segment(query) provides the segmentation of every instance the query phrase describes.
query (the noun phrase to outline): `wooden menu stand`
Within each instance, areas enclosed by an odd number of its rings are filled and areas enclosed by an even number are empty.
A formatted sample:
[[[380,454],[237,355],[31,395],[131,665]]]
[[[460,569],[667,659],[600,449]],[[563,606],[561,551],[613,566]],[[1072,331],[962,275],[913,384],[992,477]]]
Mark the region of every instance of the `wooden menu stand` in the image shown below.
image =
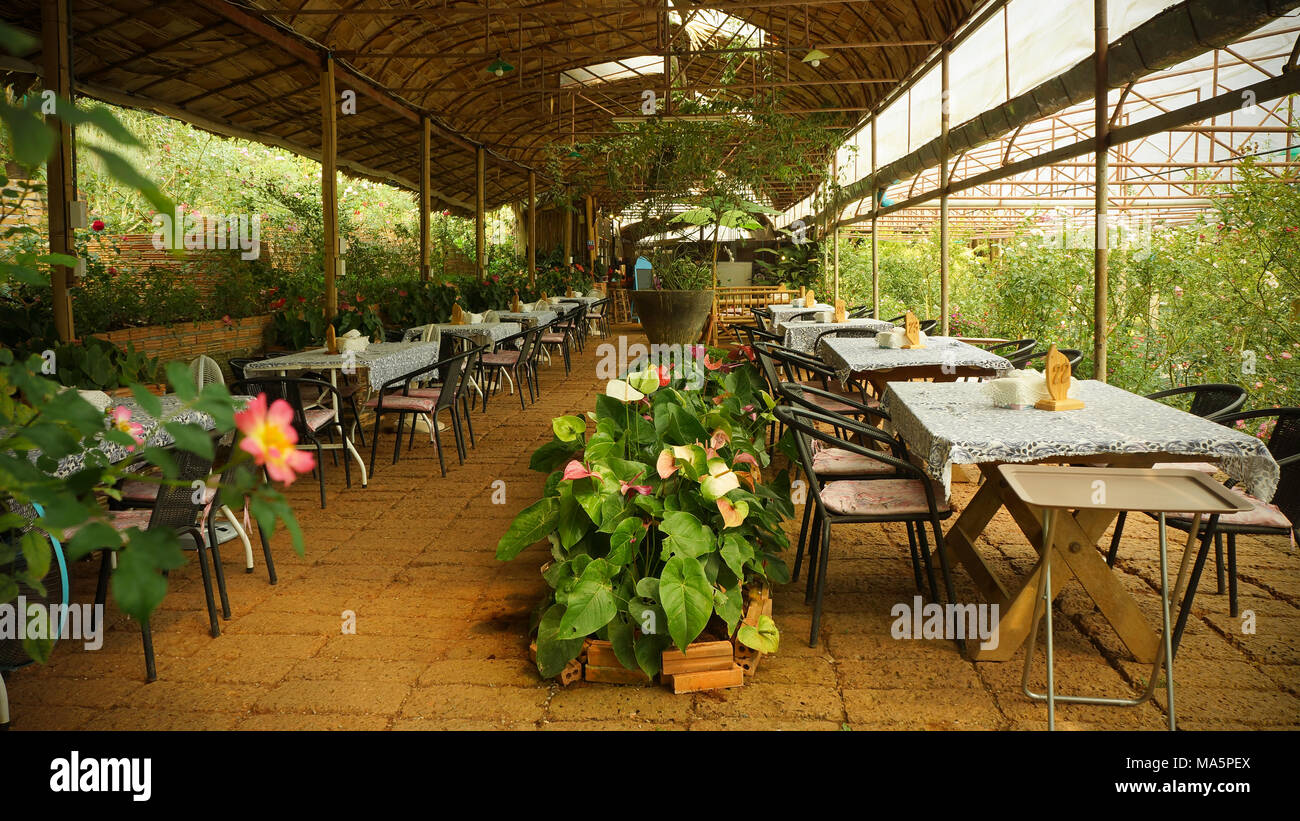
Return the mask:
[[[912,312],[908,311],[905,316],[904,331],[904,335],[907,342],[902,346],[902,349],[918,349],[927,347],[920,340],[920,324],[918,319]]]
[[[1050,411],[1061,411],[1085,408],[1083,401],[1067,397],[1071,382],[1072,370],[1067,357],[1060,353],[1055,344],[1052,344],[1046,358],[1045,373],[1047,386],[1050,398],[1035,402],[1035,408]]]

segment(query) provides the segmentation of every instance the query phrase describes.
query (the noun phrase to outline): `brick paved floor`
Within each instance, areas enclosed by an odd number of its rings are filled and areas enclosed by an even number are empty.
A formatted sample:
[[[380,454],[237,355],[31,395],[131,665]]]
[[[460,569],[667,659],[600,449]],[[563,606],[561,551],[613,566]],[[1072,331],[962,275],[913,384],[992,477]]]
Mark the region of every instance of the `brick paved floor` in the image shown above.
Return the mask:
[[[137,626],[111,608],[104,647],[92,653],[66,642],[46,667],[26,667],[7,678],[16,729],[649,729],[1035,729],[1045,726],[1045,708],[1019,694],[1020,662],[974,664],[963,660],[950,642],[892,640],[890,608],[913,595],[905,532],[899,527],[836,527],[821,646],[807,647],[810,613],[798,584],[777,589],[774,614],[783,635],[779,655],[764,659],[754,683],[740,690],[676,696],[662,688],[580,684],[566,690],[539,678],[527,659],[527,615],[545,588],[537,570],[546,555],[535,547],[510,564],[495,561],[493,548],[512,515],[538,497],[544,477],[527,469],[530,452],[549,438],[552,416],[589,411],[600,388],[591,345],[566,379],[559,363],[543,371],[544,400],[522,412],[508,394],[474,417],[479,447],[444,479],[427,440],[393,467],[382,455],[370,488],[343,490],[341,469],[329,469],[329,507],[320,511],[310,477],[290,492],[306,534],[307,554],[300,560],[280,535],[274,541],[280,584],[269,586],[263,567],[244,575],[239,554],[228,544],[224,558],[234,614],[218,639],[209,638],[198,571],[194,564],[172,574],[170,592],[153,622],[160,680],[146,685]],[[1286,540],[1242,538],[1239,547],[1242,608],[1255,613],[1255,634],[1244,633],[1208,574],[1177,660],[1178,710],[1184,728],[1297,728],[1300,716],[1300,560]],[[1067,689],[1109,695],[1141,680],[1147,670],[1131,660],[1078,587],[1068,587],[1058,604],[1058,680]],[[1152,619],[1157,618],[1155,526],[1136,515],[1127,528],[1121,577]],[[1131,709],[1062,705],[1057,722],[1075,728],[1161,728],[1163,712],[1157,703]],[[1006,574],[1025,572],[1034,554],[1004,513],[990,525],[982,546]],[[77,601],[93,596],[94,565],[82,562],[74,568]],[[355,612],[356,635],[342,634],[343,611]],[[960,509],[974,486],[958,484],[953,499]],[[970,582],[958,571],[959,596],[972,596]],[[504,482],[505,504],[492,503],[497,481]]]

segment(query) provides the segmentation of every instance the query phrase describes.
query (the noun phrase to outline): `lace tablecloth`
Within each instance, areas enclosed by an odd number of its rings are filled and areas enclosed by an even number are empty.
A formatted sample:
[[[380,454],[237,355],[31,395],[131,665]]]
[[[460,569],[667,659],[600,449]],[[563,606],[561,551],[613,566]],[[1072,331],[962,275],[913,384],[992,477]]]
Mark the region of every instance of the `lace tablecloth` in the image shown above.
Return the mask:
[[[308,350],[251,363],[245,366],[245,372],[251,377],[266,372],[342,370],[346,368],[368,369],[368,381],[371,388],[378,390],[387,382],[438,361],[439,345],[435,342],[372,343],[362,352],[330,354],[323,348]],[[447,327],[471,327],[467,326],[438,326],[445,332]],[[518,325],[506,322],[517,330]]]
[[[895,325],[886,321],[869,318],[847,319],[845,323],[817,322],[798,320],[777,324],[777,328],[784,331],[784,346],[808,354],[815,354],[815,344],[819,336],[827,331],[851,328],[863,333],[868,332],[875,333],[894,329]]]
[[[1270,501],[1277,488],[1280,470],[1261,439],[1101,382],[1084,380],[1077,382],[1077,397],[1086,403],[1083,409],[1067,411],[1011,410],[995,408],[982,383],[966,382],[941,383],[907,382],[891,383],[882,400],[895,428],[913,453],[925,460],[928,472],[948,490],[952,464],[1027,462],[1062,456],[1077,457],[1143,453],[1195,457],[1218,462],[1221,469],[1257,498]]]
[[[787,303],[772,303],[767,306],[768,311],[772,314],[773,322],[774,326],[779,326],[785,320],[796,314],[808,311],[815,311],[834,310],[834,306],[819,303],[809,307],[795,307]]]
[[[523,311],[519,312],[509,311],[497,311],[498,317],[505,321],[519,322],[524,328],[529,328],[548,324],[558,318],[558,312],[551,310],[543,310],[541,311]]]
[[[907,367],[931,366],[972,367],[998,371],[1008,371],[1014,368],[1006,359],[951,337],[930,336],[925,340],[926,347],[917,349],[881,349],[874,338],[826,338],[821,341],[817,354],[833,368],[841,381],[846,381],[852,373]]]
[[[132,397],[114,399],[109,409],[122,406],[131,411],[131,421],[141,424],[144,445],[136,448],[136,452],[147,446],[170,447],[176,442],[170,433],[161,426],[160,420],[147,414]],[[211,415],[192,409],[181,410],[182,402],[175,394],[168,394],[160,397],[162,421],[172,422],[191,423],[210,431],[216,427]],[[102,456],[106,463],[117,463],[132,457],[134,453],[118,443],[99,438],[92,449]],[[84,468],[87,455],[85,451],[60,458],[53,475],[60,478],[69,476]],[[248,397],[235,398],[237,408],[248,402]],[[37,457],[36,452],[31,453],[33,460]]]
[[[435,326],[441,334],[465,337],[490,348],[503,339],[518,333],[521,329],[520,322],[506,321],[508,322],[481,323],[458,325],[438,322]]]

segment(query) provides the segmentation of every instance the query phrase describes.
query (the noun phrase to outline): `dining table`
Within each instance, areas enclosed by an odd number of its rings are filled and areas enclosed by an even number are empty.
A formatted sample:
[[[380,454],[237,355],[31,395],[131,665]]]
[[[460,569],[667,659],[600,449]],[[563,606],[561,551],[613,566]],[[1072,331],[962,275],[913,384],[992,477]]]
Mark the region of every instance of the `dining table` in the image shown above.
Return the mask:
[[[519,323],[523,329],[527,329],[549,324],[557,319],[559,315],[556,310],[542,310],[520,311],[501,310],[496,312],[500,320]]]
[[[832,368],[842,383],[855,379],[864,380],[871,384],[877,396],[882,396],[891,382],[925,379],[948,383],[962,377],[992,376],[1013,370],[1014,366],[1006,359],[953,337],[929,336],[923,340],[923,347],[912,349],[880,347],[876,339],[863,337],[824,337],[818,345],[817,355]]]
[[[871,318],[849,318],[840,323],[805,320],[788,320],[775,323],[777,332],[784,334],[783,343],[785,347],[810,355],[816,355],[816,343],[820,337],[830,331],[845,331],[851,329],[851,333],[864,335],[894,330],[896,326],[888,321]]]
[[[338,389],[338,374],[350,375],[366,370],[368,386],[373,390],[379,390],[390,381],[439,361],[439,344],[435,341],[370,343],[363,351],[341,351],[332,355],[324,346],[246,364],[244,369],[247,376],[254,377],[277,373],[283,376],[296,371],[307,371],[328,373],[330,384]],[[319,444],[322,449],[338,449],[347,451],[360,466],[362,487],[368,486],[368,474],[365,461],[352,443],[351,438],[345,431],[339,443],[328,442]],[[334,422],[342,432],[342,416],[337,393],[332,391]]]
[[[468,323],[459,325],[450,323],[434,323],[433,327],[442,335],[458,336],[469,339],[492,350],[501,341],[520,332],[522,325],[517,321],[498,321],[492,322]]]
[[[796,306],[789,303],[769,303],[766,308],[772,317],[772,321],[775,326],[799,314],[814,311],[834,311],[834,306],[821,303],[817,303],[811,306]]]
[[[1087,464],[1126,468],[1147,468],[1163,463],[1211,462],[1259,500],[1271,500],[1279,481],[1280,469],[1263,441],[1255,437],[1099,381],[1077,380],[1070,394],[1085,403],[1082,409],[1059,411],[997,408],[985,384],[977,382],[890,382],[881,402],[895,431],[946,496],[949,491],[953,464],[976,465],[984,479],[943,538],[949,555],[968,572],[982,598],[999,606],[998,641],[965,648],[974,660],[1008,661],[1030,636],[1039,570],[1009,581],[1003,579],[977,545],[980,537],[999,510],[1006,509],[1031,546],[1043,542],[1039,514],[1011,491],[997,468],[1004,464]],[[1137,661],[1153,663],[1160,648],[1159,636],[1096,545],[1118,514],[1114,509],[1091,509],[1060,517],[1053,529],[1051,568],[1053,597],[1070,577],[1077,579]],[[1188,589],[1184,607],[1196,590]]]

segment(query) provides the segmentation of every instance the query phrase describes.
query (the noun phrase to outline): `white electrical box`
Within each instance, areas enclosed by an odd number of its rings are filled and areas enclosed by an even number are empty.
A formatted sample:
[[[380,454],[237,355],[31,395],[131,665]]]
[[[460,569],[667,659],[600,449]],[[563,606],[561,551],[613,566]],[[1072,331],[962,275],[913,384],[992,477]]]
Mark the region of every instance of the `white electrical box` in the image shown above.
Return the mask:
[[[86,202],[77,200],[70,202],[69,213],[70,228],[75,229],[84,229],[88,227],[88,211]]]

